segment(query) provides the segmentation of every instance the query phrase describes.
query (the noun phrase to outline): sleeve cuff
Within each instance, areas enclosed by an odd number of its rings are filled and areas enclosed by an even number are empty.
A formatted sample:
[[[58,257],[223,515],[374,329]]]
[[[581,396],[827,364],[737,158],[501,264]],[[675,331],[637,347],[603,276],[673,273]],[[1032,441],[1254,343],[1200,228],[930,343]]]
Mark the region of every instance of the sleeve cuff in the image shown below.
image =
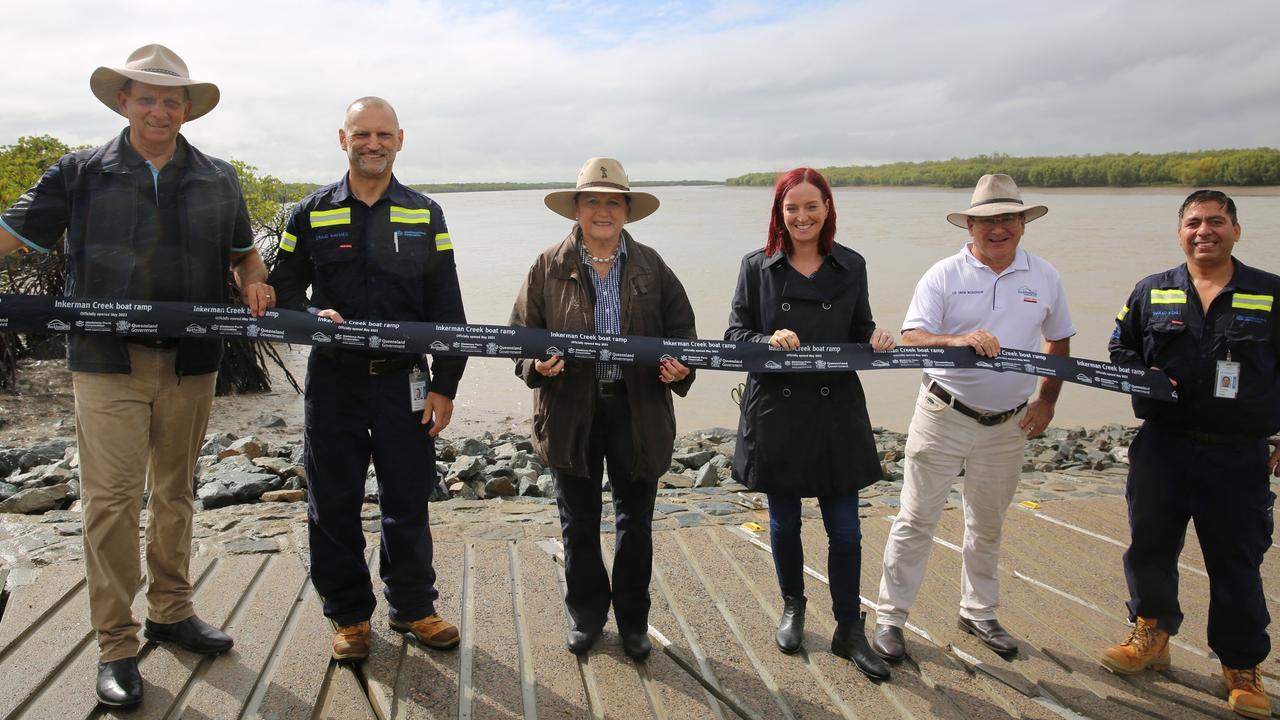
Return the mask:
[[[0,227],[17,239],[25,246],[34,251],[42,253],[49,253],[49,249],[31,241],[12,228],[8,223],[4,221],[3,217],[0,217]]]

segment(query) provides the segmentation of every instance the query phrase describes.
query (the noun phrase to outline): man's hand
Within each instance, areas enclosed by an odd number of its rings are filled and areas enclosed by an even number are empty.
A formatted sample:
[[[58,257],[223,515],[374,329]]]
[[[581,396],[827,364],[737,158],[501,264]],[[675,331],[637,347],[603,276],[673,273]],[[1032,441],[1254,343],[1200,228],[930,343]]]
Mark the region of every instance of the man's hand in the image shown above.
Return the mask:
[[[434,438],[450,424],[453,408],[453,400],[441,394],[433,392],[427,392],[421,424],[431,426],[428,434]]]
[[[992,334],[984,330],[977,330],[962,336],[955,336],[951,345],[957,347],[972,347],[977,354],[988,357],[996,357],[1000,350],[999,340]]]
[[[274,289],[269,285],[263,282],[249,284],[242,292],[242,297],[246,305],[250,307],[251,316],[260,317],[264,315],[266,310],[275,306],[276,302]]]
[[[341,324],[345,321],[338,311],[331,309],[323,309],[318,312],[316,316],[329,319],[337,324]]]
[[[1273,476],[1280,477],[1280,438],[1273,437],[1268,440],[1273,449],[1266,466]]]
[[[1019,422],[1019,426],[1027,437],[1034,437],[1043,433],[1046,429],[1054,416],[1056,403],[1038,398],[1029,403],[1023,417]]]

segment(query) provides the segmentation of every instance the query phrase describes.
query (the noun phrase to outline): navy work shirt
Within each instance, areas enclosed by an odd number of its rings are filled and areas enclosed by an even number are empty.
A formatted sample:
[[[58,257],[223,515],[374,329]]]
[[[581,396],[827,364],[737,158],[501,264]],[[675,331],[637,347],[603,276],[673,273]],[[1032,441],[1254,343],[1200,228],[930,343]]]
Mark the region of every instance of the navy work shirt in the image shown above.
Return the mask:
[[[450,235],[440,206],[428,197],[400,184],[393,176],[383,196],[370,207],[353,196],[346,178],[321,188],[304,198],[292,212],[280,244],[276,263],[268,282],[276,288],[279,306],[316,313],[324,309],[335,309],[345,319],[466,323]],[[453,398],[466,363],[466,357],[440,356],[432,364],[431,391]]]
[[[1136,417],[1176,429],[1265,439],[1280,430],[1280,336],[1275,315],[1275,298],[1280,295],[1280,277],[1248,266],[1233,257],[1234,273],[1229,283],[1215,296],[1206,313],[1185,264],[1141,280],[1120,313],[1109,346],[1112,363],[1132,367],[1158,367],[1177,382],[1178,401],[1170,402],[1135,396],[1132,400]],[[1236,399],[1214,397],[1218,361],[1229,359],[1240,364],[1239,390]]]

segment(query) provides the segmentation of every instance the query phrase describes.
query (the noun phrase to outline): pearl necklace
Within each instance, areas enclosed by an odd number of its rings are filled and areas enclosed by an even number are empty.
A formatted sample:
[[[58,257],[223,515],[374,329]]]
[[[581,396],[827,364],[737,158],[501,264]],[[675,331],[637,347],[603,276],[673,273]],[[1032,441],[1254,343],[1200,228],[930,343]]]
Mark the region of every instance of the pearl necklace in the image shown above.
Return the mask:
[[[593,255],[588,251],[587,253],[590,260],[596,263],[612,263],[619,257],[621,246],[620,242],[611,255],[606,257],[598,257]]]

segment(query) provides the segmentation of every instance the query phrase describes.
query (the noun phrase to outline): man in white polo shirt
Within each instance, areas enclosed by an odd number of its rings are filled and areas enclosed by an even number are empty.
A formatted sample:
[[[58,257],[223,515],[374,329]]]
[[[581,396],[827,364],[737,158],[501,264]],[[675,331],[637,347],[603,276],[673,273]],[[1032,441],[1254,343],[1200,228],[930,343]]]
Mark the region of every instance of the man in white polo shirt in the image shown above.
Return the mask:
[[[873,649],[887,661],[901,661],[906,651],[902,628],[923,580],[935,529],[953,483],[963,471],[962,493],[965,523],[959,626],[1004,658],[1017,654],[1018,643],[995,619],[999,593],[997,567],[1003,520],[1020,478],[1025,439],[1043,432],[1052,418],[1062,381],[1041,378],[1038,397],[1028,402],[1038,383],[1035,376],[978,369],[926,369],[907,438],[901,508],[893,524],[884,553]],[[902,344],[927,347],[970,347],[981,356],[995,357],[1003,347],[1067,356],[1073,328],[1058,272],[1044,260],[1017,247],[1027,224],[1048,212],[1044,205],[1024,206],[1012,177],[999,174],[980,178],[968,210],[947,215],[948,222],[968,230],[971,241],[956,254],[933,265],[917,284],[903,327]]]

